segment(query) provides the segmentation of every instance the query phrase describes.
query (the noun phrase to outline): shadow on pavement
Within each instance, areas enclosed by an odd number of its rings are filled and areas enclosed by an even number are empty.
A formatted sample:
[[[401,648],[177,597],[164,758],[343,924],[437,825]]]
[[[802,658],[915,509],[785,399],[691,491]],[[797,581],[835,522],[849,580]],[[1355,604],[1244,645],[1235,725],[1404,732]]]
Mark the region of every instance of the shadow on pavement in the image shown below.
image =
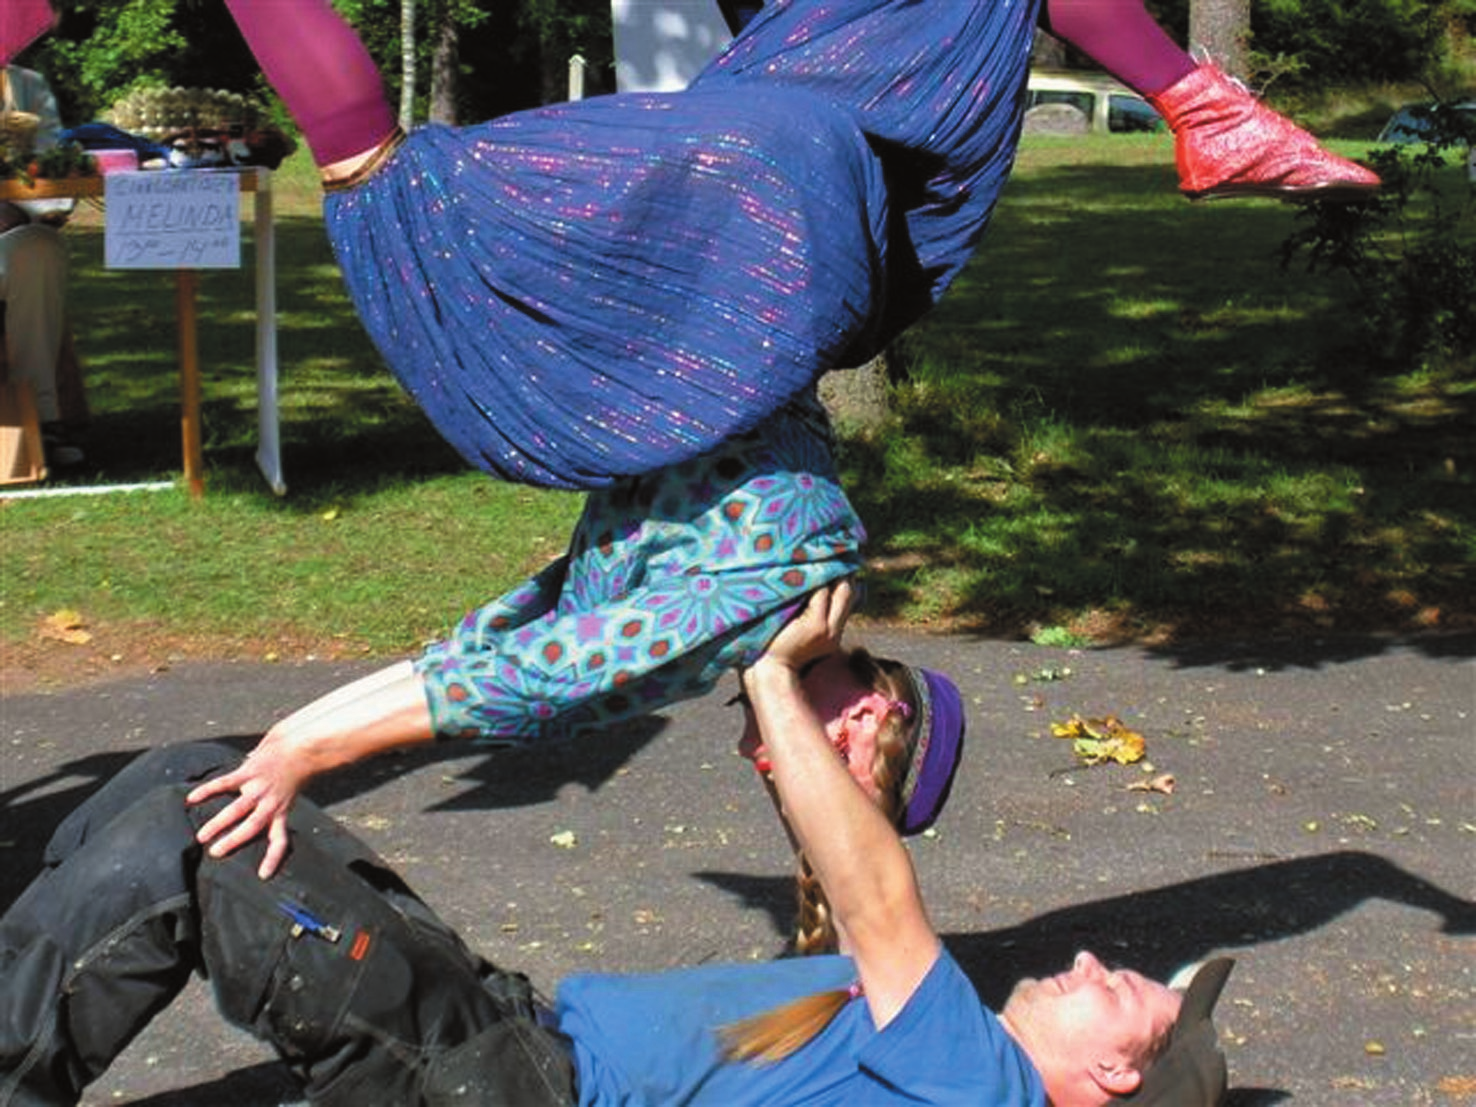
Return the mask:
[[[540,804],[552,800],[565,785],[581,785],[593,792],[613,777],[644,746],[656,738],[669,721],[654,716],[609,728],[599,742],[556,743],[547,747],[487,749],[484,757],[458,768],[458,781],[475,785],[445,802],[427,806],[425,810],[496,810]],[[54,829],[75,808],[147,749],[100,753],[65,762],[46,775],[0,791],[0,811],[6,818],[0,833],[7,863],[0,870],[0,911],[9,906],[39,870],[43,850]],[[385,781],[440,761],[465,758],[469,747],[460,743],[442,743],[427,747],[383,756],[318,779],[308,791],[314,801],[326,809],[381,786]],[[256,744],[260,735],[240,735],[209,739],[246,752]]]
[[[1177,669],[1220,668],[1233,672],[1262,669],[1272,672],[1293,669],[1315,670],[1386,654],[1395,650],[1408,650],[1431,659],[1454,662],[1476,658],[1476,634],[1462,632],[1404,637],[1389,635],[1331,635],[1324,637],[1296,637],[1278,641],[1273,639],[1193,641],[1149,647],[1146,652],[1169,662]]]
[[[129,1101],[130,1107],[246,1107],[294,1107],[301,1102],[301,1091],[283,1064],[267,1062],[233,1072],[217,1080]]]
[[[1317,929],[1371,899],[1381,899],[1441,915],[1443,934],[1476,936],[1476,902],[1462,899],[1376,855],[1357,851],[1342,851],[1278,862],[1054,910],[1012,927],[993,931],[944,935],[945,941],[988,1005],[997,1010],[1018,978],[1046,976],[1063,970],[1079,950],[1086,949],[1156,979],[1167,980],[1182,966],[1230,948],[1275,942]],[[793,882],[788,879],[700,871],[697,877],[736,896],[744,906],[769,912],[779,933],[788,933],[793,923]]]

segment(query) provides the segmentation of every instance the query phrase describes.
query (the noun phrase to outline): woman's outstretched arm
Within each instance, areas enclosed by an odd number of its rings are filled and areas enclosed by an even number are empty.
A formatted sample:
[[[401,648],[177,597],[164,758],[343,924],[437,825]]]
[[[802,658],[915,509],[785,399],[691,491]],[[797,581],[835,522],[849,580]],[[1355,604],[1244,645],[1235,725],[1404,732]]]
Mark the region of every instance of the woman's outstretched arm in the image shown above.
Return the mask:
[[[195,788],[186,799],[195,805],[217,795],[235,793],[234,799],[199,829],[198,841],[209,845],[212,856],[224,857],[264,833],[269,845],[257,872],[265,880],[279,868],[288,848],[287,816],[309,778],[391,749],[431,741],[434,737],[423,685],[410,662],[401,662],[330,693],[275,724],[239,766]]]

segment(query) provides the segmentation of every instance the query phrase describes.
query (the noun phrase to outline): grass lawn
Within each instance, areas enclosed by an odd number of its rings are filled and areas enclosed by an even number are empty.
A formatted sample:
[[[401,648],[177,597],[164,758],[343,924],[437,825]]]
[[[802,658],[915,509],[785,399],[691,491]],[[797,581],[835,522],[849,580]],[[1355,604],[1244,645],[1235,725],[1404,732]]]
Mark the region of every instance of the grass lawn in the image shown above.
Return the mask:
[[[1472,487],[1476,374],[1469,365],[1377,375],[1368,371],[1346,284],[1280,267],[1276,250],[1295,225],[1295,208],[1261,200],[1191,205],[1178,198],[1166,137],[1112,137],[1093,140],[1030,139],[977,257],[938,310],[901,340],[892,359],[905,373],[885,428],[844,438],[847,483],[872,533],[869,616],[903,623],[1067,640],[1290,628],[1398,630],[1469,625],[1475,612],[1476,504]],[[253,296],[249,271],[203,273],[200,295],[207,495],[196,502],[180,490],[1,502],[0,649],[22,668],[82,629],[103,663],[117,656],[401,655],[562,550],[579,497],[498,484],[465,468],[390,379],[356,322],[322,233],[316,185],[300,152],[277,178],[283,456],[289,493],[276,498],[254,470]],[[94,413],[87,473],[54,486],[178,477],[180,462],[171,275],[102,270],[100,216],[84,210],[72,224],[73,314]]]

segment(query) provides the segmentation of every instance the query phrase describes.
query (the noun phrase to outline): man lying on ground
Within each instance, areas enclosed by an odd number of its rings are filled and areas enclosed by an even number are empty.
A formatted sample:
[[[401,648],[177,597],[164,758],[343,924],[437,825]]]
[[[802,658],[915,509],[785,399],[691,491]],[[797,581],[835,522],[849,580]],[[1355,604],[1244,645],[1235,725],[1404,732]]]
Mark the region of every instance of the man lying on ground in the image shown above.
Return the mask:
[[[1020,982],[998,1015],[985,1007],[927,919],[910,860],[891,822],[852,777],[802,688],[802,670],[836,650],[852,599],[849,583],[819,591],[743,677],[748,709],[762,739],[782,814],[828,895],[844,953],[759,964],[710,965],[646,975],[576,975],[564,981],[552,1011],[539,1007],[526,980],[478,958],[368,849],[310,803],[294,807],[287,860],[270,881],[256,875],[263,842],[215,860],[197,843],[196,830],[225,799],[186,806],[192,783],[231,764],[233,752],[205,744],[168,748],[136,761],[62,823],[48,851],[48,866],[0,922],[0,1105],[71,1104],[197,970],[209,977],[223,1016],[271,1043],[302,1082],[311,1103],[344,1107],[460,1104],[482,1107],[653,1105],[944,1104],[1099,1107],[1126,1096],[1135,1104],[1214,1107],[1223,1092],[1226,1071],[1209,1016],[1231,963],[1222,959],[1202,967],[1185,996],[1131,971],[1112,971],[1086,952],[1057,977]]]

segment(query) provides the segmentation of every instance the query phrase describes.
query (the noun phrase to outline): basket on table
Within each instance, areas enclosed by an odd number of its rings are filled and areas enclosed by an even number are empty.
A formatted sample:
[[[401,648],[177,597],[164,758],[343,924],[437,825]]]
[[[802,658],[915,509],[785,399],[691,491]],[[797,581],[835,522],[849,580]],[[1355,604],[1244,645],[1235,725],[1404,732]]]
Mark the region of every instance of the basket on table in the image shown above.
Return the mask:
[[[174,87],[143,87],[133,90],[113,104],[104,115],[105,120],[122,129],[158,142],[168,142],[177,136],[211,132],[238,134],[257,125],[257,118],[264,113],[259,105],[250,95],[218,89]]]
[[[119,128],[173,149],[172,165],[263,165],[275,169],[296,144],[272,124],[265,109],[252,95],[220,89],[143,87],[134,90],[113,104],[103,119]]]

